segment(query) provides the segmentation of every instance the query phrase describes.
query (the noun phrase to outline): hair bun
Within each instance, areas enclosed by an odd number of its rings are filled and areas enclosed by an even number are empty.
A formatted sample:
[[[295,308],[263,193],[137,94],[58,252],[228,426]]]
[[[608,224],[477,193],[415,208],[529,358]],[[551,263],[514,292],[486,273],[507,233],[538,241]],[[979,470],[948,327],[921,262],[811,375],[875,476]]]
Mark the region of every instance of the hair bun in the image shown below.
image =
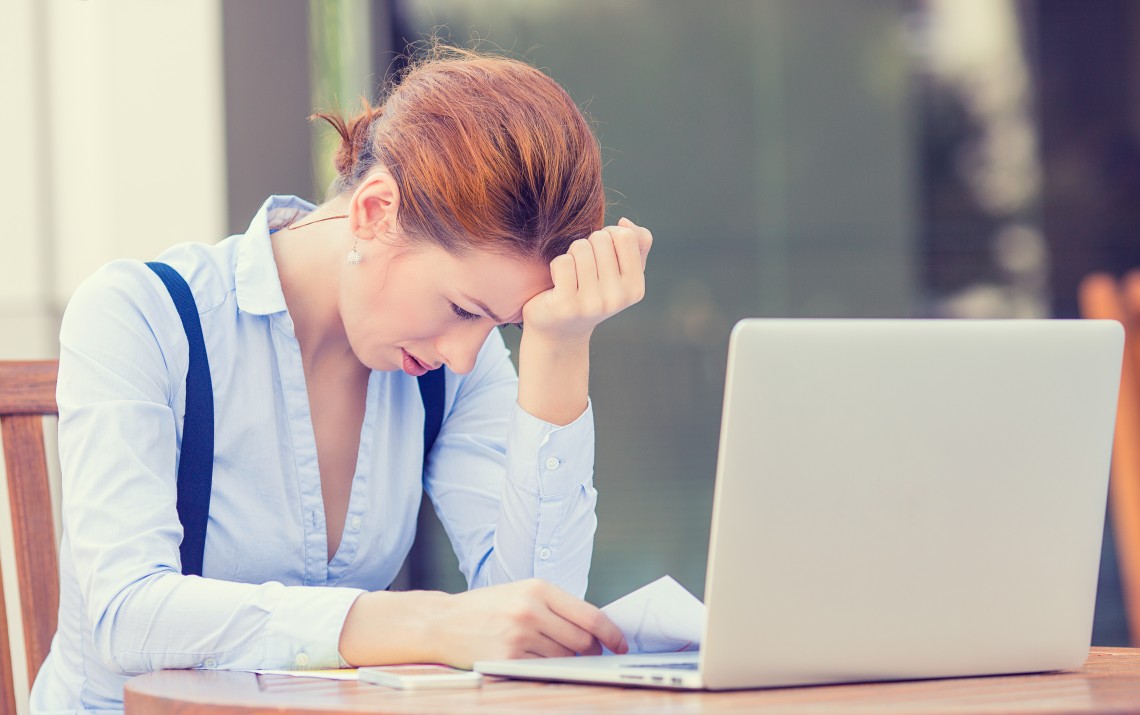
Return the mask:
[[[310,116],[309,120],[322,119],[329,123],[341,137],[341,145],[334,159],[334,165],[340,177],[351,177],[356,166],[363,160],[367,163],[371,163],[370,158],[373,153],[370,144],[372,122],[383,114],[383,106],[373,108],[365,97],[361,97],[363,111],[346,122],[344,118],[338,114],[329,112],[318,112]]]

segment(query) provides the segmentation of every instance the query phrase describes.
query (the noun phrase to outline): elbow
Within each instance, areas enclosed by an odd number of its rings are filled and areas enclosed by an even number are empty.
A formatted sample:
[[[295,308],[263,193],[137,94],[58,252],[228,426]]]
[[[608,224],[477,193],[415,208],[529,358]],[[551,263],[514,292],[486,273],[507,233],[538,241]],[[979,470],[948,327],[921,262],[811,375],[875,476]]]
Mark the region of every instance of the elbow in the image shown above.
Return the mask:
[[[140,668],[137,663],[130,663],[122,658],[123,650],[117,643],[120,638],[119,629],[115,626],[118,619],[116,613],[106,611],[90,624],[90,629],[94,653],[92,654],[103,668],[118,675],[129,676],[148,671],[144,668]]]
[[[120,589],[112,597],[99,601],[90,599],[85,614],[87,621],[85,625],[90,634],[94,652],[92,654],[105,669],[120,675],[129,676],[160,669],[161,665],[154,665],[146,647],[150,633],[149,624],[153,622],[155,613],[140,612],[148,607],[145,591],[159,582],[165,574],[152,574]]]

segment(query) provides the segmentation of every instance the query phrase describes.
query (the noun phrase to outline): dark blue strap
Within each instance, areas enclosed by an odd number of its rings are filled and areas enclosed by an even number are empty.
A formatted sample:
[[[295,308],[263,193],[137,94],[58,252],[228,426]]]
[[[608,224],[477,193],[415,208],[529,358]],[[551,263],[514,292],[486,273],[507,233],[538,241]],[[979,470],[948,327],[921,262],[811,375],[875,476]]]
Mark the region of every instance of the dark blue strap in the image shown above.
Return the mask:
[[[180,549],[183,574],[201,575],[212,480],[214,436],[214,412],[212,382],[199,318],[192,293],[182,276],[167,264],[151,261],[148,266],[158,275],[171,295],[187,336],[189,353],[182,446],[178,467],[177,510],[184,534]],[[424,468],[442,426],[445,389],[444,370],[440,368],[419,376],[418,383],[425,412],[424,433]]]
[[[146,265],[153,270],[164,283],[178,312],[187,337],[189,352],[182,442],[177,475],[177,512],[184,531],[180,552],[183,574],[201,576],[212,481],[214,454],[214,409],[211,376],[199,317],[193,295],[183,277],[166,263],[150,262]]]
[[[422,500],[418,514],[416,534],[411,548],[401,571],[389,588],[400,590],[428,587],[429,564],[434,558],[436,529],[433,529],[431,509],[426,500]],[[421,474],[426,473],[427,461],[441,428],[443,419],[445,387],[444,368],[426,372],[417,379],[425,414],[423,463]]]
[[[418,383],[425,413],[424,432],[423,471],[426,471],[427,460],[441,428],[444,409],[444,394],[445,387],[444,370],[442,367],[419,376]]]

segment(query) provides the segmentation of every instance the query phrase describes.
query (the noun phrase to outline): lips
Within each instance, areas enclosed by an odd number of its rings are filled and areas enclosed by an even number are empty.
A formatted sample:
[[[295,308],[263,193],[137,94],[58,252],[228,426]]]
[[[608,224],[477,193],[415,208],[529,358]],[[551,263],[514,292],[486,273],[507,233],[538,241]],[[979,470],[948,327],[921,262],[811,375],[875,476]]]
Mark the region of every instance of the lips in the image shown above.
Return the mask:
[[[418,377],[428,372],[430,368],[405,350],[401,348],[403,357],[402,366],[404,371],[408,374],[414,377]]]

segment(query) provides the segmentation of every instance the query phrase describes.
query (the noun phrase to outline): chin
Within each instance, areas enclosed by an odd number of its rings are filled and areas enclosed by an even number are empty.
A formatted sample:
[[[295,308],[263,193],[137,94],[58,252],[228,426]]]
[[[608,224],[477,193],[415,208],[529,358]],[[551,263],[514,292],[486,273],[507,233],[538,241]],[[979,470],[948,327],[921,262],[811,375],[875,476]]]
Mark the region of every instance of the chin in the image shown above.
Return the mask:
[[[361,361],[372,370],[387,372],[399,371],[403,369],[402,364],[398,364],[390,360],[385,360],[381,358],[376,358],[366,361]]]
[[[402,369],[402,364],[397,362],[391,358],[387,358],[384,354],[385,351],[377,351],[362,354],[360,351],[353,350],[353,352],[361,363],[370,370],[388,372]]]

